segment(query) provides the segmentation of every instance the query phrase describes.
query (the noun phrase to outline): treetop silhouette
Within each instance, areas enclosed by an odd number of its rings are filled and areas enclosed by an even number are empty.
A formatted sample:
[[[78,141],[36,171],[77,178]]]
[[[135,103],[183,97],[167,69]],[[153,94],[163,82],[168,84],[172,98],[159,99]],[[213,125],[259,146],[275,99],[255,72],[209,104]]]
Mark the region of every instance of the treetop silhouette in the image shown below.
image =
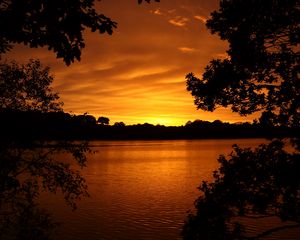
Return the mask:
[[[86,183],[79,170],[75,168],[69,163],[58,158],[59,155],[70,156],[80,168],[85,167],[86,161],[86,154],[91,152],[86,142],[82,143],[66,141],[57,141],[51,145],[49,141],[37,140],[32,140],[29,135],[22,139],[1,138],[0,148],[0,239],[52,239],[53,235],[53,229],[57,226],[52,221],[49,214],[39,209],[36,203],[41,191],[56,192],[61,191],[68,205],[75,209],[77,200],[88,195]],[[95,32],[112,34],[114,28],[116,28],[116,23],[104,15],[97,13],[94,4],[95,0],[1,0],[0,5],[0,54],[4,54],[10,50],[15,43],[23,43],[31,47],[46,47],[56,53],[57,58],[63,58],[64,62],[69,65],[76,60],[80,60],[81,52],[85,45],[83,37],[83,30],[88,29]],[[62,103],[58,101],[59,97],[49,86],[53,79],[49,72],[49,68],[43,68],[39,61],[31,60],[27,65],[20,65],[14,62],[10,64],[4,63],[0,64],[0,112],[9,111],[28,111],[45,112],[54,111],[56,116],[60,110]],[[92,122],[96,120],[87,115],[84,119]],[[145,0],[148,4],[151,0]]]
[[[300,70],[299,63],[300,55],[299,51],[300,33],[300,0],[287,1],[269,0],[265,1],[261,0],[242,1],[238,0],[225,0],[220,2],[220,9],[213,12],[206,25],[213,34],[218,34],[221,39],[229,41],[228,59],[213,59],[205,69],[202,79],[198,79],[193,73],[187,74],[187,88],[195,98],[195,103],[199,109],[212,111],[221,106],[226,107],[230,106],[233,111],[245,115],[259,111],[268,112],[274,124],[283,125],[299,125],[300,114],[300,85],[299,76]]]
[[[292,126],[299,127],[300,113],[300,80],[299,54],[300,30],[300,0],[287,1],[273,0],[221,0],[219,10],[213,12],[206,24],[213,34],[217,33],[221,39],[229,41],[228,59],[213,59],[205,69],[202,79],[197,78],[193,73],[187,74],[187,88],[195,98],[195,103],[199,109],[213,111],[218,107],[231,107],[232,111],[244,115],[261,112],[260,124],[265,127],[276,126]],[[299,173],[300,147],[299,134],[290,143],[290,150],[286,151],[285,143],[281,140],[275,140],[268,144],[262,144],[253,150],[249,148],[242,149],[235,145],[232,152],[229,156],[219,156],[220,168],[213,173],[213,182],[203,181],[199,188],[201,195],[195,202],[196,212],[189,215],[182,232],[184,239],[207,239],[211,240],[240,239],[259,239],[285,229],[300,227],[300,182]],[[283,226],[277,227],[271,227],[265,231],[255,233],[251,236],[247,232],[241,219],[265,219],[269,217],[274,217],[282,220]],[[288,220],[294,222],[288,226],[283,223]]]
[[[183,230],[184,239],[233,240],[231,239],[250,240],[260,239],[278,231],[290,228],[300,227],[299,191],[300,185],[299,171],[300,165],[299,161],[300,157],[300,153],[290,154],[284,148],[284,144],[280,141],[274,141],[268,145],[264,144],[258,146],[254,151],[250,148],[242,149],[235,145],[230,155],[226,157],[221,155],[218,160],[221,166],[218,170],[213,172],[214,182],[203,181],[199,188],[203,194],[195,201],[196,214],[189,214],[188,221]],[[241,219],[247,220],[264,221],[274,221],[275,217],[280,218],[283,222],[289,220],[291,224],[272,228],[250,235],[246,232],[245,225],[240,222]]]
[[[6,110],[23,111],[39,111],[43,112],[58,111],[62,111],[61,107],[63,103],[59,101],[59,97],[58,94],[53,92],[50,86],[54,78],[49,74],[49,67],[44,67],[39,60],[31,60],[26,64],[19,64],[15,62],[7,63],[0,63],[0,111]]]
[[[109,125],[109,120],[110,122],[109,118],[102,116],[100,116],[97,120],[98,123],[102,125]]]
[[[11,0],[3,0],[0,4],[0,54],[7,52],[12,48],[12,44],[17,43],[23,43],[32,47],[42,47],[46,46],[50,50],[56,53],[57,58],[63,58],[64,62],[69,65],[76,60],[80,61],[81,52],[85,45],[83,35],[83,30],[88,29],[95,32],[112,34],[114,29],[117,27],[117,23],[112,20],[108,17],[101,13],[97,13],[94,0],[31,0],[27,1]],[[138,3],[142,3],[142,0],[138,0]],[[149,3],[151,0],[144,0]]]

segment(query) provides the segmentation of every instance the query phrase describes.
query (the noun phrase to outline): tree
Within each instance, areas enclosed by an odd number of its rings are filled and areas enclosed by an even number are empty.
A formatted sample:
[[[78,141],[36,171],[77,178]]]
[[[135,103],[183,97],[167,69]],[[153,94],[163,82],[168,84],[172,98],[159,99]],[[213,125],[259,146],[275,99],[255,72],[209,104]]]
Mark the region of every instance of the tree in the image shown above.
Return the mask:
[[[43,67],[39,60],[31,60],[26,64],[19,64],[15,62],[7,63],[0,63],[0,110],[34,111],[48,112],[53,111],[61,111],[62,102],[59,102],[59,97],[57,93],[53,93],[50,84],[52,83],[53,79],[49,72],[49,67]]]
[[[86,153],[90,151],[85,143],[81,144],[70,142],[57,142],[53,145],[43,141],[21,141],[17,139],[4,139],[0,135],[0,239],[26,239],[39,240],[50,239],[53,233],[52,228],[56,226],[51,220],[48,214],[37,208],[37,199],[41,190],[53,192],[60,191],[64,194],[66,202],[74,209],[76,205],[76,200],[83,196],[87,196],[87,186],[79,171],[73,169],[71,165],[56,158],[61,154],[69,154],[77,162],[80,167],[85,167]],[[64,62],[69,65],[76,60],[80,60],[81,52],[85,45],[82,32],[87,28],[93,32],[113,34],[112,33],[117,24],[109,18],[96,12],[93,0],[30,0],[26,1],[12,0],[1,0],[0,5],[0,55],[10,50],[15,43],[22,43],[31,47],[46,47],[56,53],[57,58],[63,58]],[[62,104],[58,100],[58,96],[49,86],[53,79],[49,74],[49,69],[42,67],[39,61],[31,61],[26,65],[10,64],[4,63],[0,65],[0,105],[1,111],[6,110],[26,111],[30,110],[46,112],[53,111],[59,111]],[[148,3],[152,0],[144,0]],[[142,0],[137,0],[141,4]]]
[[[207,26],[213,33],[217,33],[221,39],[229,41],[228,59],[222,60],[218,59],[212,60],[205,70],[201,80],[192,73],[187,75],[187,88],[195,98],[195,103],[199,109],[212,111],[221,106],[231,106],[232,111],[245,115],[260,111],[273,113],[273,121],[282,125],[299,125],[300,114],[299,112],[300,94],[299,73],[300,69],[299,64],[300,54],[299,56],[300,27],[299,0],[284,1],[274,0],[253,0],[249,1],[233,0],[226,0],[220,2],[220,9],[211,13],[211,19],[207,21]]]
[[[32,141],[28,139],[24,141],[7,139],[0,137],[0,239],[25,239],[40,240],[51,239],[55,225],[51,220],[49,214],[39,209],[36,204],[40,191],[44,190],[52,192],[61,191],[67,203],[75,210],[76,205],[75,201],[83,196],[87,196],[87,186],[79,171],[72,168],[70,164],[56,158],[59,154],[70,155],[77,162],[80,167],[85,167],[86,153],[90,151],[86,144],[80,144],[72,142],[57,142],[53,145],[43,141]],[[94,0],[30,0],[26,1],[12,0],[1,0],[0,5],[0,54],[5,53],[11,49],[13,43],[23,43],[32,47],[46,47],[56,53],[57,58],[62,58],[67,65],[80,59],[81,52],[84,47],[83,30],[87,28],[94,32],[111,34],[117,24],[102,14],[97,13],[94,6]],[[58,101],[59,97],[49,86],[53,79],[49,74],[49,68],[43,68],[39,61],[31,61],[26,65],[20,65],[14,62],[10,64],[4,63],[0,64],[0,111],[26,111],[30,110],[46,112],[53,111],[60,111],[62,103]],[[89,121],[95,121],[90,116]],[[152,0],[144,0],[148,3]],[[140,4],[142,0],[137,0]]]
[[[74,116],[75,120],[81,125],[86,126],[95,126],[96,124],[96,118],[94,116],[90,115],[87,114],[89,113],[83,113],[85,114],[81,115]]]
[[[69,163],[65,162],[58,158],[58,155],[63,155],[67,159],[70,155],[81,168],[85,166],[86,162],[86,153],[91,152],[86,143],[81,143],[63,142],[51,144],[43,141],[38,141],[32,142],[28,141],[3,141],[2,139],[0,149],[0,239],[51,239],[53,233],[53,229],[56,225],[52,220],[49,214],[39,209],[37,204],[37,200],[41,191],[48,191],[54,193],[61,191],[68,205],[75,209],[76,207],[76,200],[88,195],[87,190],[87,186],[84,179],[76,168]]]
[[[185,125],[185,127],[187,127],[191,126],[193,122],[189,120],[188,120]]]
[[[81,52],[85,45],[83,35],[84,29],[89,29],[93,32],[105,33],[112,34],[114,28],[118,25],[108,17],[103,14],[96,12],[94,0],[31,0],[27,1],[11,0],[1,0],[0,5],[0,54],[9,51],[14,43],[23,43],[32,47],[42,47],[46,46],[50,50],[56,53],[57,58],[62,58],[68,66],[75,60],[80,60]],[[138,3],[142,3],[143,0],[138,0]],[[144,0],[149,3],[152,0]]]
[[[190,214],[182,232],[185,239],[212,239],[216,240],[233,239],[249,240],[259,239],[281,230],[292,228],[300,228],[300,202],[299,198],[300,180],[299,174],[300,164],[300,154],[287,152],[282,141],[274,141],[267,145],[263,144],[254,150],[250,148],[242,149],[235,145],[231,154],[227,157],[221,155],[218,160],[220,164],[220,168],[213,173],[214,182],[203,181],[199,188],[202,194],[195,202],[196,214]],[[240,220],[270,221],[274,220],[274,217],[280,218],[283,222],[290,221],[290,224],[280,226],[268,229],[251,236],[245,231],[245,227]]]
[[[101,116],[101,117],[98,118],[97,122],[102,125],[109,125],[109,120],[110,122],[109,118]]]
[[[118,127],[125,127],[125,123],[123,122],[115,122],[113,126]]]
[[[259,111],[262,115],[260,121],[266,126],[274,125],[299,127],[300,111],[299,102],[300,98],[299,65],[300,1],[258,0],[245,1],[239,0],[221,0],[219,11],[214,11],[207,22],[207,26],[213,34],[217,33],[221,39],[229,42],[228,58],[223,60],[214,58],[206,68],[201,80],[192,73],[187,75],[187,88],[195,98],[197,108],[208,111],[213,111],[218,107],[231,107],[232,111],[245,116]],[[242,149],[235,145],[232,153],[227,157],[219,156],[220,168],[213,173],[214,182],[202,182],[199,188],[202,194],[195,202],[196,214],[189,214],[182,233],[185,239],[259,239],[281,230],[291,228],[300,227],[300,179],[298,174],[300,169],[299,138],[291,140],[293,152],[285,150],[285,143],[281,140],[274,140],[269,144],[260,145],[256,150]],[[283,225],[279,227],[271,228],[254,236],[249,236],[241,219],[263,219],[272,216],[281,219],[283,223],[288,220],[294,222],[294,225]]]
[[[84,179],[78,171],[70,164],[58,158],[59,155],[70,156],[79,167],[84,167],[86,162],[86,155],[90,150],[85,142],[81,143],[69,141],[57,141],[51,144],[49,142],[27,136],[16,136],[13,134],[15,126],[11,125],[6,127],[5,132],[11,133],[11,135],[0,135],[0,239],[50,239],[53,235],[53,229],[57,225],[52,220],[49,214],[38,207],[37,200],[41,191],[45,191],[54,192],[61,191],[65,197],[66,203],[74,209],[76,208],[76,200],[88,195],[87,190],[87,186]],[[1,117],[6,115],[10,116],[10,113],[25,113],[30,118],[35,118],[37,114],[55,113],[57,117],[65,117],[65,114],[61,115],[62,111],[62,104],[57,93],[53,93],[50,85],[53,80],[48,67],[43,67],[39,61],[35,60],[30,60],[28,64],[21,65],[15,62],[0,64],[0,105]],[[37,119],[32,119],[34,123]]]

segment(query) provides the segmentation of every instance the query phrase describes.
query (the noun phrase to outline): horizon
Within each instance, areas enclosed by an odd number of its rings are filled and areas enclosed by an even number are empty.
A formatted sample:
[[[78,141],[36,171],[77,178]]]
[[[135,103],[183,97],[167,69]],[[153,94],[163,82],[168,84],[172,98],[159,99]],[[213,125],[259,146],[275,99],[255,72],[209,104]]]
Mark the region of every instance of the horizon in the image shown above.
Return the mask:
[[[93,116],[94,117],[97,119],[100,117],[105,117],[109,118],[110,122],[109,125],[112,125],[119,122],[123,122],[126,126],[135,125],[142,124],[140,125],[146,124],[150,124],[156,126],[156,125],[160,125],[168,127],[177,127],[184,126],[188,123],[186,122],[203,121],[211,122],[217,121],[221,121],[222,123],[237,124],[247,123],[251,123],[254,121],[246,121],[248,120],[242,121],[224,121],[220,119],[206,120],[198,118],[194,119],[189,119],[185,122],[181,124],[173,125],[167,124],[169,123],[166,119],[165,121],[154,117],[152,118],[155,119],[154,122],[137,122],[133,121],[130,123],[128,123],[122,119],[118,121],[111,121],[111,120],[110,116],[96,115],[98,116],[89,113],[87,112],[83,114],[81,113],[77,114],[72,112],[65,112],[65,113],[73,115],[84,115],[84,114]],[[162,122],[166,122],[166,124],[160,123]]]
[[[300,239],[300,146],[299,65],[300,1],[180,0],[57,0],[7,1],[0,3],[2,35],[0,42],[0,170],[0,239],[106,240],[153,239],[157,240],[234,239]]]
[[[139,5],[134,1],[128,0],[124,1],[113,0],[96,2],[96,8],[118,23],[118,27],[111,36],[104,34],[100,35],[85,31],[86,46],[83,50],[80,62],[76,62],[67,68],[61,59],[57,60],[55,54],[44,48],[34,49],[21,45],[16,45],[6,56],[8,60],[14,59],[24,64],[29,58],[39,58],[44,66],[50,66],[50,71],[54,75],[53,90],[59,93],[61,99],[64,103],[64,111],[79,114],[86,112],[95,116],[109,116],[112,122],[125,122],[129,124],[144,122],[155,124],[180,126],[192,119],[202,119],[208,121],[213,121],[217,119],[228,122],[238,122],[251,121],[258,116],[243,117],[229,109],[220,108],[212,113],[197,110],[191,95],[186,89],[185,75],[193,71],[199,78],[210,60],[217,57],[226,58],[227,43],[215,35],[211,35],[204,25],[213,10],[218,8],[218,0],[206,1],[189,0],[185,1],[178,0]]]

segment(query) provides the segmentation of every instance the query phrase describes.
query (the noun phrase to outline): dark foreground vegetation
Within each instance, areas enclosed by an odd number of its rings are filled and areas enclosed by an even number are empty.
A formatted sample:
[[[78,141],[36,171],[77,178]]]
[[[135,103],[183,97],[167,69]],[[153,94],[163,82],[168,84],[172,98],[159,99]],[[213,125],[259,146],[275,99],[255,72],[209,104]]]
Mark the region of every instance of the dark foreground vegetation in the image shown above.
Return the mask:
[[[85,46],[83,31],[88,29],[94,32],[111,34],[118,24],[94,8],[95,0],[75,0],[71,1],[59,0],[16,1],[12,0],[2,0],[0,6],[0,129],[0,239],[11,240],[49,240],[55,238],[57,223],[47,211],[39,206],[39,195],[43,192],[57,193],[61,192],[67,204],[74,210],[77,201],[88,195],[86,183],[79,170],[86,166],[86,155],[90,150],[86,141],[60,141],[52,145],[44,140],[46,135],[53,137],[64,128],[63,123],[59,118],[62,104],[57,93],[52,92],[51,84],[53,80],[48,67],[43,67],[39,60],[31,60],[26,64],[19,64],[14,61],[6,62],[6,53],[10,51],[16,43],[26,45],[32,48],[43,47],[55,53],[57,58],[61,58],[68,65],[81,58],[81,52]],[[60,154],[64,154],[68,158],[73,160],[70,164],[56,157]],[[51,120],[55,121],[51,125],[46,124]],[[145,0],[148,4],[152,0]],[[138,3],[144,2],[139,0]]]
[[[284,225],[288,221],[292,222],[294,228],[300,228],[300,143],[298,134],[300,123],[299,86],[300,0],[283,1],[275,0],[221,0],[219,10],[213,12],[206,24],[210,31],[229,43],[228,59],[213,59],[207,66],[202,77],[198,78],[193,73],[187,74],[187,88],[194,97],[198,109],[213,111],[218,107],[229,107],[234,111],[244,116],[258,112],[262,113],[260,124],[231,125],[217,121],[213,123],[202,122],[190,123],[183,127],[170,127],[145,125],[127,126],[120,124],[108,126],[106,120],[99,124],[90,116],[71,116],[61,112],[57,94],[52,93],[49,87],[53,79],[48,74],[48,69],[42,69],[39,62],[31,62],[27,67],[14,64],[1,63],[0,76],[1,143],[0,148],[0,239],[51,239],[55,225],[46,213],[37,206],[39,191],[55,192],[59,190],[63,192],[67,203],[74,208],[75,201],[81,197],[87,195],[86,184],[78,171],[73,171],[70,166],[56,159],[53,153],[62,152],[70,154],[80,167],[85,166],[87,147],[71,142],[45,149],[37,148],[33,139],[116,139],[145,138],[154,139],[226,137],[294,137],[290,142],[292,148],[290,152],[285,151],[283,141],[275,140],[267,145],[260,145],[254,150],[235,147],[228,157],[219,156],[220,167],[213,174],[213,181],[209,182],[203,181],[199,188],[201,194],[195,203],[196,213],[188,215],[182,233],[183,239],[192,240],[249,240],[259,239],[290,227],[272,228],[249,237],[240,218],[263,219],[271,216],[280,219]],[[93,0],[73,1],[73,7],[69,7],[69,0],[39,1],[2,1],[0,5],[0,41],[0,57],[9,51],[15,43],[23,43],[31,47],[47,47],[68,65],[79,59],[84,45],[83,30],[87,28],[94,32],[111,34],[116,25],[114,21],[95,10]],[[40,141],[39,146],[45,146],[46,142]],[[24,179],[24,172],[28,178]]]
[[[0,112],[1,126],[1,138],[35,139],[52,140],[77,140],[106,139],[110,140],[117,139],[194,139],[221,138],[253,138],[262,137],[266,138],[279,137],[292,137],[299,133],[299,127],[295,127],[273,126],[266,123],[235,123],[237,124],[224,123],[219,120],[212,122],[198,120],[187,122],[185,126],[172,126],[154,125],[146,123],[126,126],[123,122],[119,122],[112,125],[108,125],[108,121],[104,123],[100,121],[96,121],[96,118],[90,115],[72,115],[62,112],[52,112],[44,113],[36,111],[29,111],[25,112],[15,111]],[[99,117],[100,120],[105,117]]]
[[[228,42],[227,59],[212,59],[206,67],[202,76],[198,77],[192,73],[187,74],[187,89],[194,97],[194,101],[198,109],[213,111],[219,107],[227,107],[243,116],[250,115],[256,112],[261,113],[260,119],[265,123],[271,123],[276,126],[298,130],[300,123],[300,107],[299,103],[300,91],[299,45],[300,41],[300,0],[285,1],[275,0],[221,0],[218,10],[212,12],[210,18],[206,23],[207,28],[214,34],[218,35],[220,39]],[[213,181],[202,181],[199,187],[200,195],[195,202],[195,212],[189,214],[182,232],[183,240],[254,240],[265,239],[276,234],[281,234],[279,239],[299,239],[300,217],[300,146],[299,135],[285,141],[274,139],[268,144],[262,144],[253,149],[234,146],[229,156],[220,156],[218,160],[220,164],[219,168],[212,173]],[[269,218],[281,220],[281,226],[273,225],[264,230],[251,233],[247,230],[249,219],[253,221],[272,222]],[[298,232],[292,238],[288,238],[288,230],[297,228]],[[290,151],[285,148],[288,142]]]

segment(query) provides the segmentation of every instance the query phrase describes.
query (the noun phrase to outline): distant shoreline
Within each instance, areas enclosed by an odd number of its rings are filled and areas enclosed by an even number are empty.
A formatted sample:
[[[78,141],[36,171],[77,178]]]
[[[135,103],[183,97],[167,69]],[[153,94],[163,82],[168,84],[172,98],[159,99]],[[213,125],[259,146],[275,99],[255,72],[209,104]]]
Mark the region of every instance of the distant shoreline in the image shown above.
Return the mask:
[[[0,127],[0,140],[39,140],[84,140],[173,140],[213,139],[243,139],[263,138],[267,139],[276,138],[286,138],[299,137],[300,131],[300,127],[271,126],[266,124],[256,123],[246,123],[232,124],[216,120],[212,122],[204,121],[200,120],[190,121],[184,126],[173,126],[153,125],[148,123],[132,125],[126,125],[122,122],[112,125],[108,125],[108,123],[99,124],[93,117],[88,115],[74,116],[61,112],[42,113],[38,112],[2,112],[0,115],[1,122]]]

